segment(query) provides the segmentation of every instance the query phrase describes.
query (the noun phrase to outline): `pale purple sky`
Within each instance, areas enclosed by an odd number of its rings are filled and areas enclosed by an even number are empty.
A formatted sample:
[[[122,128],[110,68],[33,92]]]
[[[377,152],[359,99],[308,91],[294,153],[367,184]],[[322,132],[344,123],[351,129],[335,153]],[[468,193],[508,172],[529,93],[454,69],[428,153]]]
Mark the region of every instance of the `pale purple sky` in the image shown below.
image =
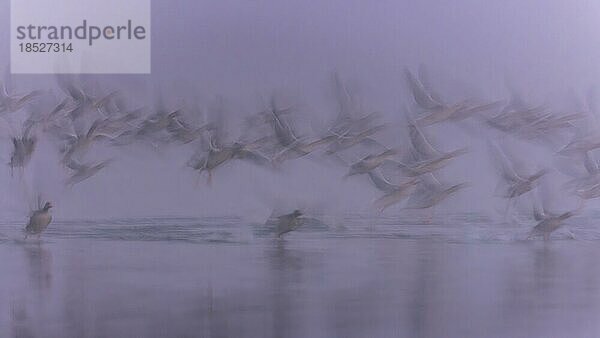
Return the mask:
[[[227,97],[235,108],[251,112],[261,109],[259,95],[266,96],[276,90],[294,98],[314,115],[331,117],[336,109],[331,97],[330,75],[335,69],[356,88],[367,107],[384,112],[390,121],[399,121],[398,112],[407,98],[402,73],[404,67],[414,68],[421,63],[428,65],[440,91],[452,98],[475,94],[494,99],[506,98],[505,79],[509,79],[535,102],[540,103],[564,94],[571,88],[582,92],[600,79],[600,4],[596,1],[519,0],[497,1],[376,1],[337,0],[327,1],[172,0],[152,2],[152,76],[103,76],[98,78],[128,89],[141,100],[153,101],[142,96],[159,82],[174,105],[195,96],[206,101],[218,94]],[[113,167],[66,193],[60,190],[60,182],[45,172],[59,173],[58,169],[47,170],[47,161],[54,160],[50,154],[43,154],[33,162],[30,175],[56,202],[56,214],[65,217],[112,217],[128,215],[256,213],[258,219],[269,212],[278,195],[294,204],[329,204],[340,210],[367,210],[376,193],[363,179],[342,181],[343,171],[308,161],[292,162],[284,174],[276,175],[245,164],[237,165],[216,172],[211,188],[204,183],[196,186],[193,172],[182,169],[186,153],[172,153],[160,157],[147,152],[119,151]],[[488,208],[492,176],[476,173],[474,188],[461,194],[454,207]],[[438,129],[437,139],[444,149],[467,145],[477,151],[478,141],[451,127]],[[491,170],[480,153],[466,156],[464,163],[455,164],[443,175],[453,182],[471,180],[464,166],[474,163],[481,167],[477,173]],[[0,200],[0,210],[18,211],[21,202],[11,201],[18,187],[17,181],[9,177],[7,168],[0,171],[1,186],[10,188]],[[0,0],[0,60],[9,63],[8,0]],[[22,89],[34,84],[47,85],[51,78],[39,76],[22,76],[14,78]],[[9,149],[5,141],[0,153],[6,158]]]

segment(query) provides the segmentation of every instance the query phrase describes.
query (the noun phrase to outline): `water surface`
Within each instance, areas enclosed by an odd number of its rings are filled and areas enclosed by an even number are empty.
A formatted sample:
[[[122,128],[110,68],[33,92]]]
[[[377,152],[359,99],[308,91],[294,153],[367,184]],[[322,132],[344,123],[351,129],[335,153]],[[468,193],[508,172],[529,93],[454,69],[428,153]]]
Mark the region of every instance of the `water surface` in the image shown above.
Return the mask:
[[[454,215],[434,220],[434,224],[413,224],[400,217],[379,218],[352,216],[320,223],[312,222],[281,240],[275,238],[259,224],[250,224],[238,218],[179,218],[125,219],[105,221],[55,221],[39,241],[31,238],[24,242],[17,222],[5,222],[0,225],[0,257],[3,263],[0,278],[0,337],[402,337],[594,337],[600,335],[600,270],[597,266],[600,250],[594,219],[574,219],[568,228],[575,238],[563,230],[549,242],[524,240],[529,227],[493,224],[485,218],[474,215]]]

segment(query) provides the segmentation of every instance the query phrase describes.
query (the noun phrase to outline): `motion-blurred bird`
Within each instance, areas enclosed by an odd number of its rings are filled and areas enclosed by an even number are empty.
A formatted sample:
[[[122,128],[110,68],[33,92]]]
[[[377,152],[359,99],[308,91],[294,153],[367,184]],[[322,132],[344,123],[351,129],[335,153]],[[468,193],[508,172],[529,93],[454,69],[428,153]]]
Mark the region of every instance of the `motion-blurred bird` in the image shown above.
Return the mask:
[[[294,210],[292,213],[284,215],[278,216],[276,222],[276,232],[278,237],[281,237],[283,235],[296,229],[304,223],[302,217],[303,213],[299,210]]]

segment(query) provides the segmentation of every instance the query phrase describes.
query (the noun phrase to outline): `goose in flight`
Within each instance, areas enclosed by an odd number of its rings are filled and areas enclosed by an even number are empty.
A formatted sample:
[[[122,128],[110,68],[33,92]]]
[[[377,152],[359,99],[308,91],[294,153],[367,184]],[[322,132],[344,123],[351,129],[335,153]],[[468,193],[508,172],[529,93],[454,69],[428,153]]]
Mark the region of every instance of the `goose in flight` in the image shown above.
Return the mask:
[[[402,201],[407,198],[413,193],[418,182],[418,179],[413,178],[401,184],[393,184],[381,175],[377,174],[375,170],[367,172],[371,181],[376,188],[384,193],[383,197],[378,198],[374,203],[375,208],[382,212],[387,208]]]
[[[498,145],[489,142],[489,147],[492,158],[496,165],[495,166],[499,171],[500,180],[496,189],[500,196],[509,199],[514,199],[534,189],[539,181],[547,172],[547,170],[542,169],[532,174],[528,175],[517,172],[514,166],[514,160],[510,161],[507,155]]]
[[[394,156],[399,152],[394,149],[388,149],[378,154],[370,154],[364,157],[357,162],[351,165],[348,172],[345,176],[346,177],[368,173],[375,169]]]
[[[9,165],[11,169],[11,175],[15,168],[19,168],[24,169],[30,161],[35,150],[37,142],[36,136],[32,134],[33,123],[31,124],[26,123],[24,130],[21,136],[15,136],[11,138],[13,147],[10,159]]]
[[[450,186],[445,185],[439,182],[433,174],[429,174],[422,177],[421,178],[418,183],[417,188],[411,195],[407,203],[406,209],[427,209],[432,208],[448,198],[450,196],[462,189],[467,187],[468,183],[462,183]]]
[[[286,148],[281,151],[273,156],[273,162],[277,163],[281,163],[287,160],[297,159],[308,155],[312,153],[322,146],[330,143],[336,139],[336,136],[331,135],[316,140],[308,143],[301,142],[291,147]]]
[[[327,133],[336,137],[330,144],[326,152],[329,156],[352,147],[359,144],[366,144],[377,143],[372,137],[385,128],[385,124],[374,125],[374,122],[380,117],[380,113],[374,112],[366,113],[357,100],[357,98],[349,91],[341,80],[336,72],[334,77],[336,101],[339,107],[337,116],[331,127],[329,127]]]
[[[4,82],[5,83],[0,83],[0,114],[5,113],[13,113],[18,111],[24,107],[28,103],[35,98],[41,95],[43,91],[35,90],[30,92],[26,94],[14,94],[10,93],[8,86],[9,84],[8,73]]]
[[[71,187],[76,184],[81,182],[97,174],[101,170],[107,166],[113,160],[107,160],[94,164],[82,164],[72,159],[64,165],[72,171],[69,177],[66,181],[66,185]]]
[[[564,174],[572,178],[563,185],[565,189],[571,190],[581,197],[586,199],[595,198],[596,193],[592,193],[596,186],[600,184],[600,167],[598,161],[596,160],[591,152],[587,151],[582,153],[580,158],[566,157],[561,157],[556,160],[556,167]]]
[[[529,239],[533,237],[538,235],[542,235],[544,240],[549,240],[552,233],[564,225],[564,221],[569,218],[575,215],[583,207],[583,203],[582,201],[577,209],[559,214],[553,214],[548,212],[544,210],[539,210],[536,208],[534,208],[534,218],[538,223],[534,227],[529,234],[527,238]]]
[[[506,153],[496,144],[489,143],[490,155],[494,163],[499,175],[499,180],[496,186],[496,194],[501,197],[507,199],[507,203],[504,216],[506,221],[518,198],[531,191],[538,186],[541,179],[547,172],[544,168],[532,174],[525,174],[517,172],[515,166],[516,160],[510,161]]]
[[[102,119],[96,119],[85,133],[81,133],[75,132],[76,133],[63,132],[60,137],[64,140],[64,144],[61,150],[63,156],[62,159],[63,164],[68,165],[72,159],[78,156],[83,156],[90,148],[94,142],[101,140],[113,140],[112,136],[98,132],[98,128],[100,128],[104,122]]]
[[[464,120],[477,114],[491,109],[497,107],[500,102],[496,102],[479,104],[475,104],[467,100],[462,101],[454,104],[445,104],[442,99],[429,88],[428,89],[423,78],[424,69],[421,65],[419,72],[419,79],[412,74],[408,69],[405,69],[405,75],[409,89],[415,102],[420,109],[427,113],[418,119],[419,124],[424,125],[430,125],[447,121],[452,121],[456,122]]]
[[[188,166],[200,173],[206,171],[208,174],[208,182],[212,182],[212,172],[217,168],[231,161],[236,159],[249,161],[256,164],[265,166],[271,164],[271,160],[252,149],[253,143],[245,144],[239,141],[230,146],[224,146],[218,147],[214,142],[210,142],[209,148],[203,156],[194,155],[188,162]]]
[[[432,173],[421,176],[415,188],[411,193],[404,207],[406,209],[422,209],[428,211],[427,223],[432,223],[435,211],[435,207],[462,189],[468,187],[468,183],[462,183],[450,186],[440,183]]]
[[[398,162],[398,166],[406,176],[415,177],[426,174],[431,173],[440,169],[447,165],[450,161],[457,157],[467,153],[467,148],[458,149],[450,152],[444,153],[434,148],[428,140],[423,132],[415,123],[409,121],[408,125],[411,148],[409,155],[404,161]]]
[[[351,131],[351,129],[346,130],[344,133],[338,134],[334,134],[335,138],[330,144],[326,151],[326,155],[332,155],[360,144],[363,144],[368,146],[379,144],[372,137],[387,127],[384,125],[377,125],[375,126],[366,128],[366,129],[355,131]]]
[[[277,107],[274,96],[272,96],[269,109],[261,114],[265,116],[267,122],[273,131],[275,144],[274,149],[275,152],[272,157],[274,163],[281,163],[287,160],[297,159],[308,155],[320,147],[330,143],[336,139],[331,135],[320,138],[310,142],[306,142],[303,138],[297,136],[292,124],[285,120],[283,115],[292,111],[292,106],[284,109]]]

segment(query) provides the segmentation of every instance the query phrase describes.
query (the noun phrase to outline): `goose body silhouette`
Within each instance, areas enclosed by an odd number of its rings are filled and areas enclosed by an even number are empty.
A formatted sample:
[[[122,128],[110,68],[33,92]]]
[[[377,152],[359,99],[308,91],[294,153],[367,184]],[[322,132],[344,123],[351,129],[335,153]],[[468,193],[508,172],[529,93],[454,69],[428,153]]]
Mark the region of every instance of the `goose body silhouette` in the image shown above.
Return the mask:
[[[46,202],[42,208],[37,210],[33,212],[25,229],[26,233],[26,237],[31,234],[40,235],[47,227],[51,223],[52,219],[50,212],[52,206],[50,202]]]

